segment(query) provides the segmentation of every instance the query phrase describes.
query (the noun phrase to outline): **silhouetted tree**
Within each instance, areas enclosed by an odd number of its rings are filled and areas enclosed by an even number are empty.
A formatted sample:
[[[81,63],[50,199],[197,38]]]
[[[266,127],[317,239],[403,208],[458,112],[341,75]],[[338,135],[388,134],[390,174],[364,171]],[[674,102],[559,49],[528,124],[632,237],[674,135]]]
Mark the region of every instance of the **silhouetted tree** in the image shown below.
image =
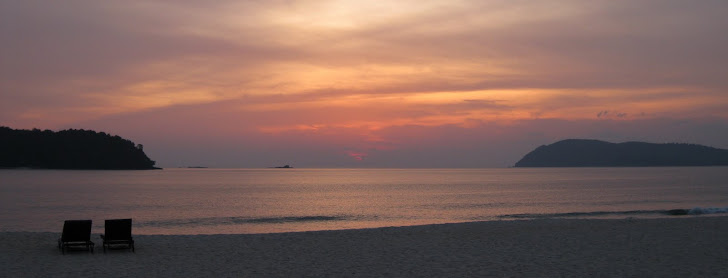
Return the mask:
[[[154,169],[155,162],[147,157],[142,148],[135,145],[132,141],[100,132],[72,129],[55,132],[48,130],[42,131],[38,129],[28,130],[15,130],[8,127],[0,127],[0,167],[17,167],[63,169]]]

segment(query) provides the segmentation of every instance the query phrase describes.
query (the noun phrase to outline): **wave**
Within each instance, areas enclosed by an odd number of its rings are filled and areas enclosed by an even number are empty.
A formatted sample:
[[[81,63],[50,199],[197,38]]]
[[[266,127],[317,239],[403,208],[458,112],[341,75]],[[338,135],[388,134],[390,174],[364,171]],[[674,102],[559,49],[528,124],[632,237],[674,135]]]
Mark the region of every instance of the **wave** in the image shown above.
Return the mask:
[[[135,225],[157,227],[184,226],[208,226],[227,225],[250,224],[275,224],[290,223],[313,222],[335,221],[356,220],[357,217],[349,216],[328,216],[315,215],[311,216],[295,216],[273,217],[213,217],[199,218],[177,219],[171,219],[141,222]]]
[[[253,218],[246,221],[248,223],[281,223],[302,222],[325,221],[336,221],[345,220],[348,218],[344,216],[296,216],[294,217],[279,217],[257,218]]]
[[[715,214],[728,213],[728,207],[718,208],[707,208],[695,207],[697,208],[693,208],[688,211],[688,214],[692,215],[711,214]]]
[[[498,218],[503,219],[530,219],[553,218],[592,218],[616,216],[626,216],[649,215],[667,215],[671,216],[688,215],[720,214],[724,213],[728,213],[728,207],[718,208],[707,208],[695,207],[697,208],[685,209],[655,210],[641,210],[619,211],[606,211],[584,212],[549,213],[545,214],[535,214],[531,213],[521,214],[513,214],[499,215]]]
[[[380,220],[381,216],[347,215],[305,215],[301,216],[282,216],[260,217],[239,216],[225,217],[186,218],[174,219],[167,219],[135,222],[135,225],[142,227],[170,228],[171,227],[196,227],[238,225],[264,225],[268,224],[279,225],[302,223],[350,221],[356,222],[367,221],[375,221]],[[526,220],[556,218],[608,218],[637,217],[642,216],[649,217],[691,215],[719,214],[728,213],[728,207],[697,207],[688,209],[648,210],[610,211],[576,212],[548,213],[541,214],[537,213],[509,214],[494,216],[495,219],[507,220],[520,219]],[[493,220],[492,216],[487,218]]]

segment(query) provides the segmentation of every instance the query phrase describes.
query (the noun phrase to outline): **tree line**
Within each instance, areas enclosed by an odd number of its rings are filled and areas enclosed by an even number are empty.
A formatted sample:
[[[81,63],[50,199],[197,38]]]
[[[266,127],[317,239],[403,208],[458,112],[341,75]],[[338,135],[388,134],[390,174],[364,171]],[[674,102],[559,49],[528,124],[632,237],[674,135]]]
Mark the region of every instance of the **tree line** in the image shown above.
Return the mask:
[[[141,144],[136,145],[131,141],[118,136],[96,131],[79,129],[69,129],[56,132],[49,130],[34,129],[30,130],[14,129],[8,127],[0,126],[0,167],[7,168],[73,169],[156,169],[154,166],[155,162],[147,157]]]

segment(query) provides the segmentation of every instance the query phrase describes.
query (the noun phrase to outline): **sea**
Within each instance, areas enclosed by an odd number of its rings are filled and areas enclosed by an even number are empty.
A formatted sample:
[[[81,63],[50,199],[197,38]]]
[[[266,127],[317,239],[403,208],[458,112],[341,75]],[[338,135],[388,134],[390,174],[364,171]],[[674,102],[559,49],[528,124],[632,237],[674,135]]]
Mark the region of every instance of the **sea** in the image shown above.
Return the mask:
[[[133,218],[133,234],[220,234],[269,233],[368,228],[481,221],[524,220],[551,218],[620,218],[702,217],[728,214],[728,167],[642,167],[638,168],[510,168],[464,169],[255,169],[170,168],[161,170],[128,171],[0,169],[0,231],[61,232],[64,220],[92,219],[94,233],[103,233],[104,219]]]

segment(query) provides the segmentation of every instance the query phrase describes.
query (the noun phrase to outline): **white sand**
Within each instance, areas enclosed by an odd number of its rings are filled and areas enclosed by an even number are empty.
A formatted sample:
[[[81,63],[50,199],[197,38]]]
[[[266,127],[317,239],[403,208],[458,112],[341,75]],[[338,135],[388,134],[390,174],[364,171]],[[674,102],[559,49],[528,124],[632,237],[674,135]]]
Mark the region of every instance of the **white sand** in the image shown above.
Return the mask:
[[[356,230],[273,234],[180,236],[174,235],[136,235],[136,254],[124,249],[104,254],[97,239],[95,253],[73,252],[64,256],[56,247],[57,233],[1,233],[0,258],[2,277],[509,277],[728,277],[728,217],[677,217],[666,219],[602,220],[553,220],[486,222]]]

